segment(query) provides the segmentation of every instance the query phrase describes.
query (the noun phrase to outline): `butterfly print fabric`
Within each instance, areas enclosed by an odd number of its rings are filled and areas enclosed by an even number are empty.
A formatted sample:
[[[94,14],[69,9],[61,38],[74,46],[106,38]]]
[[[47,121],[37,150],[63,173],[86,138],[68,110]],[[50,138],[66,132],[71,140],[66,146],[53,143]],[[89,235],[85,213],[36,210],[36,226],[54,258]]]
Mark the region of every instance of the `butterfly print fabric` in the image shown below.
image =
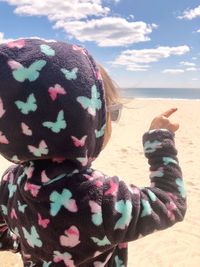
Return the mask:
[[[150,165],[150,187],[140,188],[127,184],[116,176],[109,177],[98,171],[92,169],[91,162],[97,158],[102,148],[106,124],[105,94],[102,79],[96,63],[86,50],[81,47],[62,42],[51,42],[38,39],[22,39],[0,45],[0,152],[5,158],[14,163],[4,174],[1,180],[0,191],[0,250],[8,250],[21,253],[25,267],[73,267],[77,266],[84,267],[127,267],[127,242],[132,241],[158,230],[164,229],[183,219],[186,208],[186,197],[182,176],[177,157],[173,134],[164,130],[146,132],[143,137],[144,151]]]

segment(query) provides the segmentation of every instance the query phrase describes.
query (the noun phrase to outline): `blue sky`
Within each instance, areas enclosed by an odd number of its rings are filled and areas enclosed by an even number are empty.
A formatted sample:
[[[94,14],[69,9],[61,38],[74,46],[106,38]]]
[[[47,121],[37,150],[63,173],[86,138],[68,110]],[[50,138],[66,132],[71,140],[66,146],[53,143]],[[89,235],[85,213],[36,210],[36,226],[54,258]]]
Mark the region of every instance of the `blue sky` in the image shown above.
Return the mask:
[[[200,88],[200,1],[190,0],[172,1],[174,0],[150,0],[146,1],[142,0],[72,0],[0,0],[0,42],[6,42],[11,39],[35,36],[48,39],[62,40],[80,44],[86,47],[95,58],[99,62],[104,66],[115,81],[122,87],[163,87]]]

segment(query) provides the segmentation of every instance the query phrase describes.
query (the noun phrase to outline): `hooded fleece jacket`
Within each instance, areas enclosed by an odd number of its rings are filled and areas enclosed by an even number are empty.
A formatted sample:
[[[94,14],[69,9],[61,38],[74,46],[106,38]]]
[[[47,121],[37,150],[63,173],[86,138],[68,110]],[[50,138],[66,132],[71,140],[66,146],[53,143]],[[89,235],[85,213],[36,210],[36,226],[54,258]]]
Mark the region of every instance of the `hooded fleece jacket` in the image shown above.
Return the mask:
[[[14,163],[4,174],[1,180],[0,191],[0,250],[10,250],[14,252],[20,252],[25,267],[72,267],[76,266],[85,267],[98,267],[102,266],[117,267],[127,267],[127,242],[132,241],[158,230],[164,229],[183,219],[186,209],[186,199],[181,170],[176,156],[177,152],[174,145],[174,135],[166,130],[156,130],[145,133],[143,137],[144,151],[150,165],[150,187],[140,188],[127,184],[116,176],[109,177],[91,167],[92,161],[99,155],[103,143],[106,119],[105,94],[102,79],[96,63],[84,48],[62,42],[51,42],[39,39],[21,39],[0,45],[0,153],[7,159]],[[130,157],[129,161],[135,161]]]

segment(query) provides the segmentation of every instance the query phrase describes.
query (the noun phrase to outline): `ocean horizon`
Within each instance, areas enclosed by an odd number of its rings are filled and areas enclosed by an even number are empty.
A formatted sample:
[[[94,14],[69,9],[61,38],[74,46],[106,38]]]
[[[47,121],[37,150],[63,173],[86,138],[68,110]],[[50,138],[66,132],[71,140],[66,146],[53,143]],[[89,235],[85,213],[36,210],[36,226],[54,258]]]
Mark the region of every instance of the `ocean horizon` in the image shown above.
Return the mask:
[[[120,88],[119,91],[120,96],[126,98],[147,98],[152,99],[150,98],[157,99],[181,99],[200,100],[200,89],[196,88]]]

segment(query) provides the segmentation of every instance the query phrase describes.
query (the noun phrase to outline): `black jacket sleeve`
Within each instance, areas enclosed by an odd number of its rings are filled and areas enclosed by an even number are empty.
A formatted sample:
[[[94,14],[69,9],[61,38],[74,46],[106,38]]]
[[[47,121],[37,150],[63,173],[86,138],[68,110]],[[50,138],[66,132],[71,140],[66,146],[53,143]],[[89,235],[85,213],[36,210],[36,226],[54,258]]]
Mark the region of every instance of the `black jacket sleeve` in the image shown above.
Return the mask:
[[[155,231],[165,229],[178,222],[183,220],[186,210],[186,198],[184,186],[182,178],[182,174],[177,157],[177,151],[174,144],[174,134],[173,134],[167,130],[155,130],[144,134],[143,139],[144,152],[150,166],[150,187],[140,188],[133,185],[128,185],[117,177],[113,177],[106,179],[104,186],[104,191],[102,205],[102,211],[106,236],[113,244],[117,244],[123,242],[131,241],[151,233]]]

